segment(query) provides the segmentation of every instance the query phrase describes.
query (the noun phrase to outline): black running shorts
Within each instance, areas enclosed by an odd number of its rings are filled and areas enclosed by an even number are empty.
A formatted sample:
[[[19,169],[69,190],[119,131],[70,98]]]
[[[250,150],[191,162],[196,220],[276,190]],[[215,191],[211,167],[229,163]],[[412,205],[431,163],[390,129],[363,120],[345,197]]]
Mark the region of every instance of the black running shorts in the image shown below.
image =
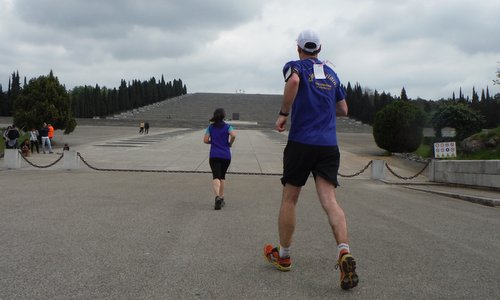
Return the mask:
[[[338,146],[317,146],[288,141],[284,151],[283,163],[284,165],[283,177],[281,179],[282,185],[289,184],[299,187],[304,186],[311,172],[312,172],[314,177],[319,176],[330,182],[336,187],[338,186],[337,176],[340,162],[340,154]]]
[[[225,180],[225,176],[231,161],[231,160],[219,158],[210,158],[209,161],[213,176],[213,179],[216,179]]]

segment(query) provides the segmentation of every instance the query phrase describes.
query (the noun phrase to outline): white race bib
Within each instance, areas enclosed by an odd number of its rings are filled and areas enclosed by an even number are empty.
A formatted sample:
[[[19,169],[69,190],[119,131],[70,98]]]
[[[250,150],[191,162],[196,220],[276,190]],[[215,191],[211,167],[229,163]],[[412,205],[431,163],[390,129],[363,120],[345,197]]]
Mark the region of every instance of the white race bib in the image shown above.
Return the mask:
[[[324,65],[322,64],[314,64],[313,68],[314,70],[315,79],[326,79],[326,77],[324,71]]]

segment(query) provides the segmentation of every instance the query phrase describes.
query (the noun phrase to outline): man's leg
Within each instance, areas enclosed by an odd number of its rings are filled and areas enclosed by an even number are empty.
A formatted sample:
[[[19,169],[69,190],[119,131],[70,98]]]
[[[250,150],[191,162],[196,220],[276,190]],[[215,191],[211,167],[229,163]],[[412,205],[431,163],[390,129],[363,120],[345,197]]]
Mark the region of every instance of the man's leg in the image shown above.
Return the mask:
[[[45,153],[45,148],[46,138],[44,137],[41,138],[42,146],[43,153]]]
[[[336,199],[335,188],[333,184],[319,176],[316,176],[316,188],[318,196],[322,206],[326,213],[336,241],[338,245],[342,243],[348,244],[348,237],[346,220],[345,215],[343,209],[339,205]]]
[[[264,255],[269,263],[271,263],[281,271],[290,271],[292,265],[290,255],[290,248],[295,227],[296,219],[296,206],[301,189],[301,187],[297,187],[286,183],[283,189],[282,200],[278,220],[280,243],[279,247],[267,243],[264,247]]]
[[[280,209],[279,214],[279,221],[278,219],[279,230],[280,244],[282,247],[289,248],[291,245],[296,222],[296,206],[301,189],[301,187],[297,187],[289,184],[286,184],[283,188],[282,200]]]
[[[329,222],[332,228],[333,233],[337,243],[338,262],[338,266],[340,269],[340,287],[345,290],[351,289],[358,285],[359,279],[356,270],[356,262],[354,258],[350,253],[348,242],[348,236],[346,220],[344,212],[337,202],[335,192],[335,186],[331,183],[319,176],[316,176],[316,188],[322,206],[327,214]]]
[[[48,138],[47,141],[49,152],[50,153],[52,153],[52,144],[50,138]]]

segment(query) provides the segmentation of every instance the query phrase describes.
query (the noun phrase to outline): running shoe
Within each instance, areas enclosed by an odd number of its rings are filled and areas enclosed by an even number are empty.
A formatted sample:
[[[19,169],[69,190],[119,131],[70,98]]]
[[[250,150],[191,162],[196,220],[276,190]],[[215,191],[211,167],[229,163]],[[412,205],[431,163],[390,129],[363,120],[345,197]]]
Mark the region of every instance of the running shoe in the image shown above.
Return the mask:
[[[220,210],[222,206],[223,200],[223,199],[218,196],[215,197],[215,202],[214,209],[216,210]]]
[[[264,255],[269,263],[270,263],[275,266],[278,270],[286,272],[291,270],[291,266],[292,266],[290,257],[281,258],[279,255],[279,251],[277,247],[273,247],[271,244],[267,244],[264,248]]]
[[[353,256],[349,253],[345,253],[340,258],[336,267],[340,267],[340,284],[342,289],[347,290],[354,288],[358,284],[359,280],[358,276],[356,272],[356,262]]]
[[[225,205],[225,203],[224,198],[220,198],[221,200],[221,207],[224,207]]]

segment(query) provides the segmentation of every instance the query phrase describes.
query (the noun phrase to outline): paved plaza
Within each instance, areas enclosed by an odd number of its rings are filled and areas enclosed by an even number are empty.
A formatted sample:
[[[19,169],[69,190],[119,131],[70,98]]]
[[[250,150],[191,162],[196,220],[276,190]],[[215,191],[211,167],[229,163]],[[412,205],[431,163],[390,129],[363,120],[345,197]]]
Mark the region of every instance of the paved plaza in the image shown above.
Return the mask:
[[[220,211],[214,211],[208,162],[208,146],[202,143],[203,130],[190,128],[151,128],[150,135],[139,135],[136,127],[78,126],[74,133],[65,136],[57,132],[55,154],[35,154],[28,159],[39,166],[49,164],[59,157],[62,144],[67,143],[91,164],[99,168],[141,170],[158,172],[125,172],[95,171],[82,164],[78,170],[64,170],[61,162],[49,168],[38,169],[23,162],[20,170],[8,170],[0,160],[0,299],[364,299],[498,299],[500,295],[500,232],[500,209],[467,202],[429,192],[434,190],[499,198],[498,192],[431,185],[424,174],[407,183],[388,175],[386,182],[371,180],[369,170],[354,178],[341,178],[337,196],[347,215],[352,251],[358,262],[360,285],[348,293],[340,289],[335,268],[336,249],[332,234],[316,196],[312,178],[304,188],[298,205],[297,226],[292,250],[293,270],[287,273],[279,272],[266,263],[262,253],[263,244],[277,241],[277,216],[282,193],[278,175],[229,175],[227,179],[226,206]],[[265,129],[237,128],[238,137],[233,149],[231,172],[279,173],[286,135]],[[342,159],[340,174],[354,174],[372,159],[384,159],[402,176],[411,176],[422,168],[422,164],[386,156],[374,144],[372,134],[343,132],[339,134]],[[194,173],[167,173],[171,170]]]

